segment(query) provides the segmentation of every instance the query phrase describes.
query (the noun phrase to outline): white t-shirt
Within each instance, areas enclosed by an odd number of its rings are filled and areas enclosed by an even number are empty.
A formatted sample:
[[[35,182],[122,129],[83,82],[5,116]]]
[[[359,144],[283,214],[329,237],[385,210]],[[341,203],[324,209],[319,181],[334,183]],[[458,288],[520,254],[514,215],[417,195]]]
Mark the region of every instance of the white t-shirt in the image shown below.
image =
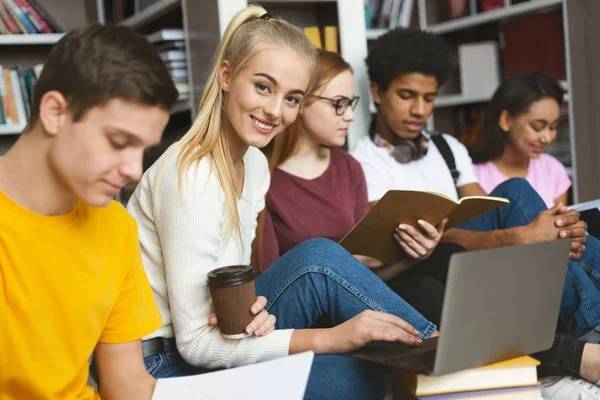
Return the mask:
[[[404,164],[398,163],[390,153],[388,149],[377,146],[368,136],[361,139],[351,154],[360,162],[366,178],[369,202],[377,201],[389,190],[415,190],[439,192],[457,200],[458,196],[452,176],[448,167],[440,152],[430,139],[428,153],[421,159]],[[465,146],[452,136],[443,133],[444,138],[448,144],[454,156],[457,169],[460,173],[456,187],[460,187],[472,183],[477,183],[472,161]]]

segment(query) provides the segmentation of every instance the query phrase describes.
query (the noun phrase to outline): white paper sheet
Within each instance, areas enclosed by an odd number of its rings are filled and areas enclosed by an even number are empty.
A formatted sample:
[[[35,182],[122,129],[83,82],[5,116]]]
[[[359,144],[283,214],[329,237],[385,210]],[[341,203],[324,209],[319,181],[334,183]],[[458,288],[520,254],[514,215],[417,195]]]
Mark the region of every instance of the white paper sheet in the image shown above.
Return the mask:
[[[153,400],[195,400],[220,399],[295,400],[299,400],[303,398],[314,355],[312,351],[302,353],[252,365],[187,377],[159,379],[153,395]]]

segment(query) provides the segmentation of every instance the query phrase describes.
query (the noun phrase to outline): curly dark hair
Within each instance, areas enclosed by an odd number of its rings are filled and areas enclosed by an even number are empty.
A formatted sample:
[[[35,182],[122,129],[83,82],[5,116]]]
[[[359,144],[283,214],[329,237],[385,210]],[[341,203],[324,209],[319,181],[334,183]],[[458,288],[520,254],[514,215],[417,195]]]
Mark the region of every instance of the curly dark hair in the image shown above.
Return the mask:
[[[474,145],[469,150],[473,163],[484,163],[501,157],[507,144],[508,136],[499,125],[500,116],[505,109],[512,118],[528,112],[532,104],[546,98],[554,98],[560,107],[563,102],[565,92],[559,83],[554,78],[542,73],[526,73],[513,76],[503,81],[497,89],[487,107],[485,118],[482,131]]]
[[[450,51],[442,39],[434,34],[419,30],[401,28],[397,28],[386,33],[371,43],[366,61],[370,81],[378,84],[381,90],[385,91],[393,80],[406,73],[418,73],[435,76],[439,87],[447,80],[450,67]]]

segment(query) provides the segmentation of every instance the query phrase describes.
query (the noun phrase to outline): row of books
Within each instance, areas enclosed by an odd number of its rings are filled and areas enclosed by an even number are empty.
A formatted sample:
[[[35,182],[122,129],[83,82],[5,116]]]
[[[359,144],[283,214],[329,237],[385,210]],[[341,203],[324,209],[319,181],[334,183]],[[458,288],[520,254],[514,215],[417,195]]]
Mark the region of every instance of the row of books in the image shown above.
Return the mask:
[[[414,0],[365,0],[365,23],[366,29],[392,29],[396,27],[409,27],[413,11]]]
[[[338,35],[338,28],[335,26],[325,26],[322,30],[316,26],[303,27],[304,33],[309,37],[315,46],[315,47],[338,53],[339,52]]]
[[[20,34],[55,33],[63,31],[60,27],[51,17],[40,4],[37,0],[0,0],[0,34]]]
[[[0,127],[4,125],[10,125],[21,126],[25,125],[30,116],[31,104],[33,92],[33,88],[42,70],[42,65],[37,65],[32,68],[26,68],[19,66],[12,68],[7,68],[0,65]]]
[[[469,369],[454,373],[440,376],[429,376],[398,369],[393,372],[396,377],[406,389],[420,399],[426,400],[457,399],[508,399],[523,400],[531,399],[542,400],[542,388],[538,379],[536,367],[540,362],[528,356],[524,356],[506,361],[477,368]]]
[[[474,15],[476,14],[506,7],[506,3],[505,0],[448,0],[448,18],[458,18],[470,15]],[[532,1],[533,0],[511,0],[511,4],[514,5],[520,3]]]
[[[168,69],[178,91],[180,100],[185,99],[189,97],[190,89],[187,65],[187,58],[184,33],[182,29],[162,29],[147,36],[147,39],[154,45]]]

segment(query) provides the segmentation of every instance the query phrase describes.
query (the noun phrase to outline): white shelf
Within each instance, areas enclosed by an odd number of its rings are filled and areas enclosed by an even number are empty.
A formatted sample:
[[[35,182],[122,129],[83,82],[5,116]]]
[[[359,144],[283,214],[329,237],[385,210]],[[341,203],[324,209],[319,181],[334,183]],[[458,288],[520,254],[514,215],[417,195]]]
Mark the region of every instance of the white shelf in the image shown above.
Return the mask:
[[[180,6],[181,0],[160,0],[128,18],[121,23],[133,29],[136,29],[157,19],[170,12]]]
[[[368,29],[366,33],[367,40],[372,40],[376,39],[380,36],[384,34],[388,31],[388,29],[384,29],[382,28],[380,29]]]
[[[0,34],[0,45],[51,45],[56,43],[65,33],[55,33],[53,34]]]
[[[16,135],[21,134],[21,133],[25,128],[25,124],[21,124],[17,125],[11,124],[12,125],[1,124],[0,127],[0,136],[5,135]]]
[[[485,102],[489,101],[491,97],[489,95],[485,95],[469,94],[465,95],[461,94],[456,94],[454,95],[445,95],[437,97],[434,104],[434,108],[438,108],[449,107],[466,104],[471,104]]]
[[[469,28],[479,25],[495,21],[503,20],[515,16],[533,12],[553,6],[561,5],[564,0],[530,0],[530,1],[499,9],[479,13],[475,15],[464,17],[449,21],[428,25],[426,29],[435,34],[440,34],[463,30]]]

